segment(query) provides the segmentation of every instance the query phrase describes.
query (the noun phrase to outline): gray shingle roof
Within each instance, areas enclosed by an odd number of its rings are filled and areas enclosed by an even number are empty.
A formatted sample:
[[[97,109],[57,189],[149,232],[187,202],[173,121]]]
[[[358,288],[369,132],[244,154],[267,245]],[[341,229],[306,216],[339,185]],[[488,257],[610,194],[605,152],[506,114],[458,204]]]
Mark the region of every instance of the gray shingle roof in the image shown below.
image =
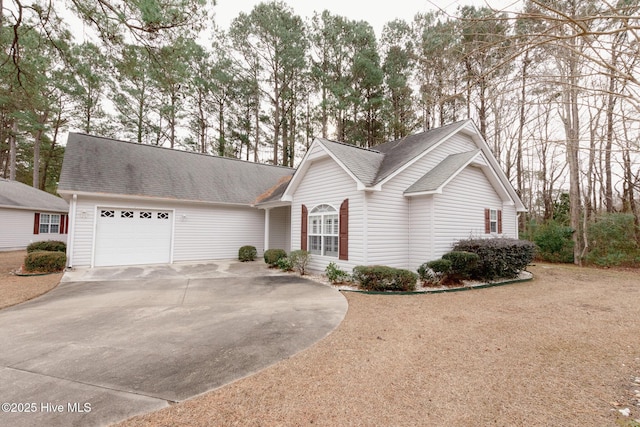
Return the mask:
[[[438,190],[443,185],[455,174],[475,157],[482,150],[478,149],[467,152],[450,155],[405,190],[405,194],[431,192]]]
[[[464,120],[449,125],[408,136],[398,140],[388,142],[374,147],[375,150],[384,154],[384,159],[379,169],[375,179],[375,183],[382,181],[402,166],[439,142],[446,136],[454,132],[468,124],[469,120]]]
[[[293,175],[293,169],[195,153],[74,133],[69,133],[59,185],[60,193],[83,192],[116,194],[219,203],[242,204],[253,204],[255,200],[283,177]]]
[[[336,142],[318,138],[320,142],[340,160],[349,171],[364,184],[368,186],[374,184],[376,176],[385,156],[378,151],[361,148],[353,145]]]
[[[6,207],[20,209],[29,209],[41,211],[58,212],[68,212],[68,203],[59,197],[16,181],[11,181],[0,178],[0,207]]]

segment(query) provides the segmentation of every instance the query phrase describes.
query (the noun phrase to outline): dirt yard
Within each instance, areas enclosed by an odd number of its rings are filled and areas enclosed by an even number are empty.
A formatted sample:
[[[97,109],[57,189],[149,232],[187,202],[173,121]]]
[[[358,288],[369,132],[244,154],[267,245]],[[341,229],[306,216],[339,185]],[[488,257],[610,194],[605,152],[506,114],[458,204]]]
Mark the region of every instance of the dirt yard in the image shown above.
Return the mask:
[[[29,300],[45,293],[57,286],[63,273],[38,276],[20,277],[10,273],[20,268],[26,255],[26,251],[13,251],[11,252],[0,252],[0,309],[17,304],[21,302]]]
[[[392,425],[413,426],[637,426],[635,419],[640,419],[640,281],[637,271],[582,269],[570,266],[539,265],[529,268],[535,275],[534,281],[491,288],[445,294],[395,296],[344,293],[350,305],[346,318],[336,331],[313,347],[259,373],[188,401],[173,405],[165,410],[128,420],[121,426],[282,426],[286,425],[363,426]]]

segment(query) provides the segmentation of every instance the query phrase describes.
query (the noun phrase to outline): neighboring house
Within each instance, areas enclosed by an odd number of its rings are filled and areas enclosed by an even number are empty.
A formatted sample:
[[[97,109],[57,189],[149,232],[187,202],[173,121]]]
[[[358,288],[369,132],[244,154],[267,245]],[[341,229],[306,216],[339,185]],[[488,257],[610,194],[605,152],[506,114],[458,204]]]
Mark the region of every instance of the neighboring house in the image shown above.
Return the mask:
[[[68,204],[62,199],[56,196],[16,181],[11,181],[0,178],[0,251],[25,249],[31,242],[46,240],[67,241],[68,217]]]
[[[331,261],[348,270],[354,266],[379,264],[414,269],[424,262],[440,257],[458,240],[471,237],[517,237],[517,217],[525,208],[472,121],[466,120],[367,149],[317,138],[307,152],[297,170],[178,151],[75,134],[69,136],[58,193],[70,202],[71,225],[68,258],[71,266],[87,266],[162,263],[236,257],[239,246],[251,244],[261,253],[267,248],[304,249],[312,253],[311,270],[322,271]]]

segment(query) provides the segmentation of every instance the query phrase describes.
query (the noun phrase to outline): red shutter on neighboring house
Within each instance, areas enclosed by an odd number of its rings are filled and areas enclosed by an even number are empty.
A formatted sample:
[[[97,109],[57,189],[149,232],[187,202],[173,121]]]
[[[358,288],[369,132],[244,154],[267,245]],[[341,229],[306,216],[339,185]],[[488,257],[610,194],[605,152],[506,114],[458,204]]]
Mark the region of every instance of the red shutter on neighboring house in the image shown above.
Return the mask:
[[[491,226],[490,209],[485,209],[484,216],[485,214],[485,232],[486,234],[490,234],[491,230]]]
[[[33,234],[39,234],[40,217],[40,213],[35,213],[34,216],[34,225]]]
[[[308,222],[308,211],[306,206],[302,204],[301,233],[301,250],[307,250],[307,242]]]
[[[340,207],[339,218],[339,260],[348,260],[348,240],[349,218],[349,200],[345,199],[342,203]]]
[[[502,234],[502,210],[498,210],[497,213],[497,219],[498,223],[497,226],[498,230],[498,234]]]

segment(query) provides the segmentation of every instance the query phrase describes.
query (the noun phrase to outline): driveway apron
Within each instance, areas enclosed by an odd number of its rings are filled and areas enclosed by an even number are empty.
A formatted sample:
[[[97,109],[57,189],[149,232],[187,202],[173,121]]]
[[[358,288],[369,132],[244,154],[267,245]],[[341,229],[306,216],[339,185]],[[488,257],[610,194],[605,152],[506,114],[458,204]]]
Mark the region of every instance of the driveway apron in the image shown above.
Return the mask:
[[[262,262],[245,263],[228,262],[181,264],[148,267],[106,268],[69,272],[55,290],[32,301],[0,311],[0,425],[94,426],[110,424],[138,414],[156,410],[216,388],[265,368],[310,346],[330,333],[343,319],[347,309],[346,299],[334,289],[291,274],[283,274],[268,270]]]

